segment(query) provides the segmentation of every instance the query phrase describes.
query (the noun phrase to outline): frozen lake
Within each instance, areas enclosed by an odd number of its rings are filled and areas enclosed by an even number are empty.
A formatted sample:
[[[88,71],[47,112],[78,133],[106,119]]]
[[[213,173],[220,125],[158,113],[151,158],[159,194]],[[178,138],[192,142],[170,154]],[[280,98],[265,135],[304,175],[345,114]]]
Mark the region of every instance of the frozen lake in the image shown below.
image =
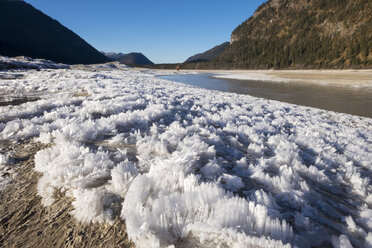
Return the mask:
[[[372,118],[372,88],[357,88],[322,85],[318,85],[291,83],[286,83],[262,81],[242,80],[230,79],[214,78],[212,73],[201,73],[199,74],[183,74],[160,76],[160,78],[191,85],[203,88],[248,95],[285,102],[328,110],[338,112],[345,113]]]

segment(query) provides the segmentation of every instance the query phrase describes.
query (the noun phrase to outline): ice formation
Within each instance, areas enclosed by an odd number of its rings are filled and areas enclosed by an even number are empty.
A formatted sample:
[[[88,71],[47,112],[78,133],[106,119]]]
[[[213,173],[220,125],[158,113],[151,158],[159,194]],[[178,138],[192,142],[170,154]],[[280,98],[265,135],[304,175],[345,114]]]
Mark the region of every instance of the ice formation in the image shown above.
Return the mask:
[[[11,165],[10,157],[9,154],[4,152],[0,150],[0,191],[2,191],[11,181],[15,175],[13,168],[9,165]]]
[[[165,247],[182,243],[196,243],[203,247],[298,247],[323,246],[348,247],[372,247],[372,188],[370,184],[372,167],[372,119],[294,105],[242,95],[205,90],[159,79],[150,71],[121,70],[101,71],[61,70],[26,71],[24,78],[0,81],[1,91],[11,93],[18,92],[39,93],[40,100],[13,106],[0,106],[0,139],[12,141],[34,138],[39,142],[52,143],[52,147],[38,152],[35,158],[35,170],[43,174],[38,183],[38,192],[45,206],[53,204],[53,193],[57,188],[74,198],[72,215],[82,223],[103,222],[111,223],[117,215],[126,221],[128,237],[139,247]]]
[[[0,70],[3,69],[34,69],[46,69],[44,68],[60,69],[65,68],[63,69],[69,68],[69,66],[64,64],[56,63],[52,61],[43,59],[34,59],[27,57],[21,56],[14,58],[4,56],[0,56]]]

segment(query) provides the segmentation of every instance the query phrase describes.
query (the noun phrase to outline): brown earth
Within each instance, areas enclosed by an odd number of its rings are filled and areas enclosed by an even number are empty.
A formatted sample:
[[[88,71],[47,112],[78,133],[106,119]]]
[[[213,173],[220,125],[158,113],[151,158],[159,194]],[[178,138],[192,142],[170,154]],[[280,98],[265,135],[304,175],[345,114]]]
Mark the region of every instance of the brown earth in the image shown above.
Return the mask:
[[[0,144],[8,151],[10,151],[15,162],[14,167],[16,175],[15,179],[4,190],[0,192],[0,247],[111,247],[134,247],[134,244],[129,241],[126,232],[125,223],[117,217],[113,225],[105,224],[95,224],[83,225],[77,222],[69,213],[73,209],[71,205],[72,200],[60,192],[55,194],[55,203],[49,207],[44,207],[41,202],[41,197],[37,195],[37,184],[40,174],[34,171],[34,156],[40,150],[48,146],[28,140],[17,144],[7,143]]]

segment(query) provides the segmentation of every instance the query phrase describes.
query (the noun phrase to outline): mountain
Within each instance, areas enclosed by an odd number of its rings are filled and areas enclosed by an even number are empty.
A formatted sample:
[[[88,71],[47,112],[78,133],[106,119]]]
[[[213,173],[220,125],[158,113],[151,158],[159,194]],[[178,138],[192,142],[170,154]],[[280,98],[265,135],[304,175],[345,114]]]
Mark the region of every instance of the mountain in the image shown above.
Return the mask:
[[[62,25],[57,21],[44,14],[29,4],[19,0],[0,0],[0,55],[12,57],[19,56],[26,56],[34,58],[46,59],[67,64],[85,64],[102,63],[111,61],[86,42],[76,34]]]
[[[208,66],[214,68],[301,68],[372,68],[372,0],[269,0],[260,6],[256,11],[253,16],[241,24],[231,34],[231,45],[221,53],[221,55]]]
[[[221,44],[212,48],[202,53],[197,54],[188,58],[185,62],[185,63],[198,62],[210,61],[214,59],[219,55],[229,46],[229,42],[225,42]]]
[[[122,64],[131,65],[153,65],[154,63],[141,53],[131,53],[127,54],[111,52],[106,53],[104,52],[100,52],[110,59],[114,61],[118,61],[122,63]]]
[[[106,53],[102,51],[100,52],[110,59],[114,61],[118,61],[126,55],[127,54],[120,53],[110,52]]]
[[[122,63],[128,65],[151,65],[155,64],[151,61],[141,53],[128,53],[130,54],[126,54],[119,60],[121,64]]]

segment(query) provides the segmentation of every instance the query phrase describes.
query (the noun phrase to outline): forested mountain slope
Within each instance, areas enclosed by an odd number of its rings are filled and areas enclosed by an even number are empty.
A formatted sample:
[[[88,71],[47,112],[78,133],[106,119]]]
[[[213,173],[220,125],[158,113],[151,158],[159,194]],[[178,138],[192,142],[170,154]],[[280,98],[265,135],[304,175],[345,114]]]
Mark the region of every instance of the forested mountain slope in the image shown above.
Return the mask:
[[[200,62],[206,61],[210,61],[214,59],[219,55],[229,46],[229,42],[225,42],[212,48],[202,53],[199,53],[188,58],[185,62],[185,63]]]
[[[155,64],[146,57],[146,56],[141,53],[134,52],[132,53],[126,54],[119,59],[120,63],[133,66],[134,65],[151,65]]]
[[[252,16],[233,31],[231,37],[231,45],[208,67],[221,68],[343,68],[372,68],[372,0],[270,0],[261,5]]]

